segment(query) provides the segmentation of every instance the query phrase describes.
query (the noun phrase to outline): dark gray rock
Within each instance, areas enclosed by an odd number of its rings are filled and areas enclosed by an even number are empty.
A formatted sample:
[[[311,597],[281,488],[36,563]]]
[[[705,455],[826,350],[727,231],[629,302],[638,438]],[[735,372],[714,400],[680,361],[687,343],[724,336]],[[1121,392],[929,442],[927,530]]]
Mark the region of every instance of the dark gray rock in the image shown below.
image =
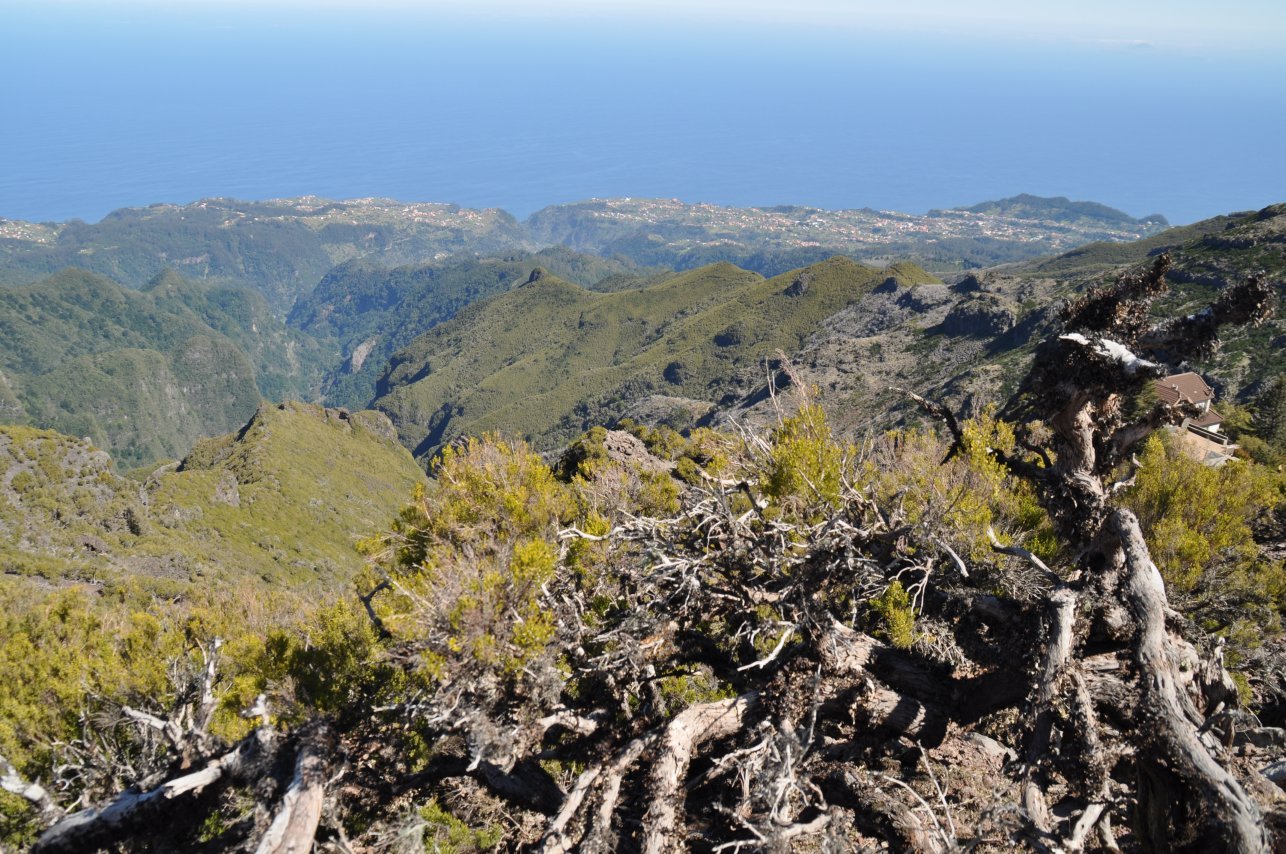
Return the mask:
[[[806,271],[799,274],[788,287],[784,289],[783,294],[789,297],[796,297],[801,296],[807,293],[811,284],[812,278],[812,274]]]
[[[922,313],[947,304],[955,298],[948,287],[944,285],[918,285],[909,289],[898,297],[897,304],[912,311]]]
[[[1013,306],[1001,299],[992,295],[976,294],[961,300],[950,310],[940,325],[940,331],[948,335],[962,337],[988,338],[1003,334],[1013,328],[1017,320],[1017,314]]]

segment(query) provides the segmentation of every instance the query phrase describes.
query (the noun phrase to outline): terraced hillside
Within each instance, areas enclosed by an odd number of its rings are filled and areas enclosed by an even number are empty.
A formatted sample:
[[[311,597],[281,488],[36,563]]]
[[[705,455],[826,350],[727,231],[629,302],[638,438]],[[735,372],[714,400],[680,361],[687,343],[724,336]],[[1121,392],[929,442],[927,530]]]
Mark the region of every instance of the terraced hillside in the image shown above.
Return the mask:
[[[593,293],[539,270],[519,289],[471,307],[393,356],[374,405],[392,418],[404,443],[422,458],[457,436],[495,430],[526,436],[545,447],[571,438],[591,425],[608,422],[648,395],[708,402],[735,400],[739,392],[731,380],[780,351],[797,351],[822,321],[889,281],[904,287],[938,282],[915,265],[896,265],[882,271],[840,257],[769,280],[727,264],[712,265],[642,288],[613,293]]]

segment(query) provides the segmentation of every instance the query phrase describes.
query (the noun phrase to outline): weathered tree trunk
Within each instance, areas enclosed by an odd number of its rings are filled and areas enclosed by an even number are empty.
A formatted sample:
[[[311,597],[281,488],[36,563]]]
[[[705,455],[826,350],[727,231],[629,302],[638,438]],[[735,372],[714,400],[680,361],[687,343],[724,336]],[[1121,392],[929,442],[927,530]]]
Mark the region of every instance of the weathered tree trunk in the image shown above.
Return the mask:
[[[299,751],[292,781],[282,800],[278,813],[256,849],[256,854],[307,854],[311,852],[316,831],[322,812],[327,767],[325,738],[329,733],[323,730],[304,742]]]
[[[1181,847],[1194,851],[1259,852],[1271,849],[1261,812],[1237,780],[1214,758],[1198,736],[1194,707],[1180,689],[1181,679],[1165,626],[1166,602],[1162,578],[1151,559],[1136,517],[1124,509],[1115,511],[1110,522],[1123,550],[1126,572],[1124,592],[1139,629],[1135,650],[1141,692],[1139,732],[1142,743],[1137,759],[1140,777],[1137,831],[1147,850],[1160,851]]]

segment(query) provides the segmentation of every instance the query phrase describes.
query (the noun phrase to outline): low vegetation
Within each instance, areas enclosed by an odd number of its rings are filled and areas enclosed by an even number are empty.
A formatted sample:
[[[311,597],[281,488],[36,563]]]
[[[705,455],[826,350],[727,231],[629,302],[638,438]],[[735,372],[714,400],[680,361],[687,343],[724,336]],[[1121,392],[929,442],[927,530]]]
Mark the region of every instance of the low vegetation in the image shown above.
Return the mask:
[[[1280,495],[1280,475],[1245,460],[1219,471],[1184,467],[1153,434],[1188,413],[1162,404],[1130,415],[1124,406],[1161,370],[1135,354],[1210,352],[1219,326],[1264,320],[1273,296],[1260,280],[1230,290],[1200,318],[1150,327],[1146,308],[1163,290],[1164,263],[1072,303],[1010,406],[962,422],[935,402],[912,396],[946,430],[906,429],[851,446],[834,438],[824,411],[797,385],[773,431],[674,431],[635,425],[588,432],[551,468],[523,442],[491,436],[449,444],[391,526],[362,545],[370,557],[352,598],[309,609],[272,627],[232,628],[241,607],[190,605],[148,619],[69,593],[27,601],[9,622],[18,665],[55,684],[57,704],[36,714],[27,693],[0,707],[8,837],[44,851],[210,848],[419,850],[744,848],[1085,849],[1267,851],[1283,829],[1283,795],[1266,776],[1283,756],[1270,719],[1254,720],[1239,704],[1279,709],[1286,658],[1272,653],[1281,601],[1254,591],[1282,573],[1251,549],[1257,504]],[[173,654],[171,666],[125,667],[142,642]],[[1254,682],[1227,672],[1248,649],[1247,632],[1260,641]],[[191,469],[233,460],[226,441],[198,448]],[[1240,595],[1263,617],[1235,625],[1220,608]],[[1246,502],[1207,502],[1209,488],[1243,490]],[[84,644],[66,671],[53,666],[68,644]],[[1176,544],[1170,518],[1179,517],[1189,538]]]

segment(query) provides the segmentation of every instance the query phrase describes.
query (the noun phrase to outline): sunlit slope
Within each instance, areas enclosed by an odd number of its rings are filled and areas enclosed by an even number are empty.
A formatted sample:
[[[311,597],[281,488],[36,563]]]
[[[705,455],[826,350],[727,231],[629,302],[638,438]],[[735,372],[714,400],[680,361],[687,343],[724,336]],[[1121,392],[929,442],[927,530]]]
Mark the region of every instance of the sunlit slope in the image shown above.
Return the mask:
[[[494,430],[525,436],[546,447],[568,439],[592,424],[610,420],[633,401],[653,392],[714,402],[728,394],[727,381],[736,372],[782,350],[795,351],[826,317],[853,303],[891,277],[906,285],[937,281],[913,264],[876,269],[839,257],[767,280],[728,264],[710,265],[644,288],[607,294],[591,292],[546,274],[508,294],[475,305],[394,355],[374,407],[390,415],[403,441],[422,457],[456,436]]]
[[[0,572],[47,585],[84,580],[109,585],[129,582],[178,593],[191,584],[244,586],[262,581],[302,592],[346,584],[362,564],[353,543],[388,523],[424,474],[397,440],[387,419],[374,412],[347,413],[304,404],[263,406],[239,432],[200,442],[183,463],[132,479],[114,473],[109,455],[82,440],[49,431],[23,427],[0,427]]]
[[[338,351],[343,358],[327,372],[324,396],[329,404],[363,409],[374,396],[376,384],[392,356],[419,335],[448,320],[469,304],[513,289],[527,281],[534,267],[542,267],[559,276],[594,290],[618,290],[635,282],[639,275],[656,275],[621,262],[584,255],[559,247],[535,253],[518,253],[492,258],[469,258],[440,263],[412,265],[389,269],[363,257],[333,268],[311,293],[300,298],[286,322]]]

